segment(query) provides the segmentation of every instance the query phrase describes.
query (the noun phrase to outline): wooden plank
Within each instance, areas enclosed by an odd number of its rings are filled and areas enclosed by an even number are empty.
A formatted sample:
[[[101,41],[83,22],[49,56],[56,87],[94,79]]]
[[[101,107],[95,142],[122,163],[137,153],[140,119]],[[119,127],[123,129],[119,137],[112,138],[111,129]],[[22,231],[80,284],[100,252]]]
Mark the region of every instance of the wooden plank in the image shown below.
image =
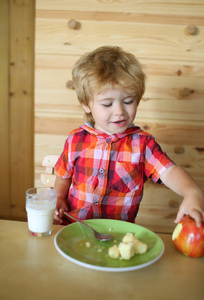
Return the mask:
[[[136,117],[136,121],[135,123],[145,130],[152,133],[157,139],[159,143],[163,143],[169,145],[189,145],[197,147],[204,147],[204,126],[203,122],[185,121],[173,120],[169,119],[159,120],[149,119],[143,120],[145,119],[140,119]]]
[[[202,0],[194,0],[196,1],[188,0],[182,0],[171,2],[173,1],[160,0],[152,2],[151,0],[140,1],[140,0],[117,1],[113,0],[109,1],[101,0],[96,1],[94,0],[86,0],[85,2],[82,0],[74,0],[64,1],[52,0],[36,0],[36,6],[37,10],[62,10],[60,11],[68,10],[72,10],[81,11],[83,7],[83,12],[89,11],[94,12],[98,11],[105,12],[109,11],[110,12],[138,13],[149,14],[156,14],[160,13],[166,16],[170,15],[193,16],[203,16],[204,4]]]
[[[145,94],[138,108],[138,118],[149,118],[162,119],[167,118],[181,120],[204,121],[204,103],[203,99],[204,91],[203,81],[204,69],[204,62],[182,62],[141,59],[147,78],[147,85]],[[77,99],[75,91],[71,90],[66,87],[66,82],[71,79],[71,71],[75,63],[79,56],[38,54],[36,57],[36,78],[35,82],[36,90],[36,97],[35,108],[37,112],[42,112],[46,113],[55,112],[58,114],[66,112],[76,114],[77,112],[82,113],[81,108]],[[186,96],[182,96],[180,91],[184,88],[189,88],[190,94]]]
[[[84,123],[83,116],[82,114],[81,118],[79,115],[67,114],[63,118],[60,113],[60,116],[58,116],[50,114],[48,118],[47,114],[45,117],[42,114],[36,113],[35,118],[35,133],[38,134],[38,133],[42,134],[67,135],[70,131]]]
[[[25,193],[26,189],[33,186],[34,182],[34,98],[34,35],[35,13],[35,1],[26,0],[20,2],[10,1],[10,62],[11,66],[10,81],[10,152],[11,174],[10,180],[11,196],[11,215],[16,218],[26,218],[25,205]]]
[[[199,31],[197,35],[186,35],[185,29],[188,24],[186,26],[178,24],[173,25],[157,23],[129,22],[117,22],[113,21],[101,22],[90,20],[79,20],[80,28],[77,30],[70,29],[67,24],[69,19],[73,18],[71,12],[68,19],[49,19],[41,18],[36,20],[36,52],[39,53],[79,55],[94,49],[100,46],[108,44],[117,45],[122,47],[131,52],[136,53],[138,58],[146,58],[195,61],[202,61],[204,48],[203,40],[204,34],[204,26],[199,26]]]
[[[162,148],[171,158],[175,163],[185,169],[203,188],[204,190],[204,174],[203,170],[204,166],[204,147],[197,147],[196,144],[192,145],[186,145],[182,143],[182,140],[181,143],[172,143],[171,145],[163,143],[160,143],[160,144]],[[159,136],[156,137],[157,141],[161,140],[160,139]]]
[[[89,20],[94,21],[100,21],[107,22],[105,21],[123,22],[150,23],[155,24],[153,23],[159,24],[157,23],[164,24],[174,24],[178,25],[178,24],[187,26],[189,24],[196,24],[196,26],[203,26],[204,22],[203,15],[197,15],[199,14],[191,15],[186,15],[183,10],[182,10],[178,16],[176,13],[166,15],[162,13],[156,12],[158,13],[150,13],[144,12],[146,13],[130,12],[131,13],[117,12],[115,11],[111,12],[107,10],[105,13],[100,11],[89,11],[83,12],[85,11],[63,10],[36,10],[36,17],[40,19],[40,18],[49,19],[65,19],[70,20],[70,15],[72,15],[72,19],[79,21]],[[48,6],[47,9],[51,9]],[[189,12],[193,12],[190,9]]]
[[[9,215],[10,209],[10,205],[9,201],[10,197],[9,171],[9,105],[8,101],[9,87],[9,57],[8,53],[9,47],[9,4],[7,0],[2,0],[4,1],[0,1],[0,34],[1,38],[0,49],[0,102],[0,138],[1,142],[0,151],[0,209],[0,217],[3,217],[5,215]]]

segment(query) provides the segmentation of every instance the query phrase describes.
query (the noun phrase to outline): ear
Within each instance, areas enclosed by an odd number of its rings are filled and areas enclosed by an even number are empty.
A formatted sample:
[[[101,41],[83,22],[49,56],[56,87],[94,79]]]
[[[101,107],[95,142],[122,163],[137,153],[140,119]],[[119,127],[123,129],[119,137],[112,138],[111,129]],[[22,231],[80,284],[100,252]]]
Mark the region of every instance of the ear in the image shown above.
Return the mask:
[[[90,113],[91,113],[91,111],[89,107],[87,105],[83,104],[82,105],[82,106],[84,110],[87,114]]]

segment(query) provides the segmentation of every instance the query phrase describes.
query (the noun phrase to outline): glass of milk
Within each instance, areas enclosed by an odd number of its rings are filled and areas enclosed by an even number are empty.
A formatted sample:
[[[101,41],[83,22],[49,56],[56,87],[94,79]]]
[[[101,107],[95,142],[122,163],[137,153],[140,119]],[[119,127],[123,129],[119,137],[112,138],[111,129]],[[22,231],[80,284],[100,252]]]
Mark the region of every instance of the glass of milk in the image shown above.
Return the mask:
[[[42,187],[37,187],[35,188],[31,188],[26,191],[26,207],[28,223],[28,227],[31,235],[42,237],[43,236],[49,236],[52,232],[52,228],[54,213],[56,206],[57,197],[57,193],[54,189],[50,188]]]

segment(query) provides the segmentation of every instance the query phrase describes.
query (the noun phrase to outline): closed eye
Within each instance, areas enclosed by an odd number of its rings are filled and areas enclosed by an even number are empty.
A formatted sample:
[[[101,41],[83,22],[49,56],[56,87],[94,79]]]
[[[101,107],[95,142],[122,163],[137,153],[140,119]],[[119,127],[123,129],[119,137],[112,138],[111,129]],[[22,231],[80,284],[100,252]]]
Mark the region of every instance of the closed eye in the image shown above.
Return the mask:
[[[111,103],[109,104],[103,104],[101,105],[105,107],[109,107],[113,104]]]
[[[128,104],[127,105],[131,104],[136,100],[134,99],[130,99],[132,100],[124,101],[124,104]]]

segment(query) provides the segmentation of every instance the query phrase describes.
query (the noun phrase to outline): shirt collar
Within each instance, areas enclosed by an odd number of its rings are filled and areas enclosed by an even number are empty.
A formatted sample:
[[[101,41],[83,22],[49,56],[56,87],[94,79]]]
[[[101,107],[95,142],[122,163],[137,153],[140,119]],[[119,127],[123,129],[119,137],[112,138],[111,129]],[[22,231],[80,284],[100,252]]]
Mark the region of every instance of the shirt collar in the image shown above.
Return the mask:
[[[81,128],[82,128],[90,133],[95,135],[99,137],[100,136],[106,139],[109,138],[112,140],[116,139],[115,138],[119,139],[134,133],[138,133],[142,131],[140,127],[136,126],[132,123],[133,124],[129,127],[122,133],[110,135],[107,134],[94,128],[92,125],[86,122],[86,123],[81,126]]]

